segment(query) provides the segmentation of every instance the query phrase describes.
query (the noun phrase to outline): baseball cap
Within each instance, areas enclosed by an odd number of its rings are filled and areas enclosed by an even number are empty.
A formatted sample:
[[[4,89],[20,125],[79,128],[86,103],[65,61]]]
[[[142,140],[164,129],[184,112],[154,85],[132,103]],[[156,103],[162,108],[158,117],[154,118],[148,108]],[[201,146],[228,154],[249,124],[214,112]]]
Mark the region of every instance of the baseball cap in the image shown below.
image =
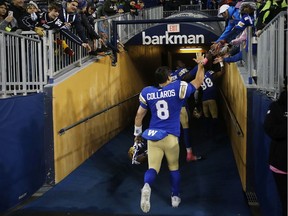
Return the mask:
[[[226,9],[227,11],[230,6],[228,4],[224,4],[219,8],[218,15],[218,16],[222,16],[222,13],[226,11]]]

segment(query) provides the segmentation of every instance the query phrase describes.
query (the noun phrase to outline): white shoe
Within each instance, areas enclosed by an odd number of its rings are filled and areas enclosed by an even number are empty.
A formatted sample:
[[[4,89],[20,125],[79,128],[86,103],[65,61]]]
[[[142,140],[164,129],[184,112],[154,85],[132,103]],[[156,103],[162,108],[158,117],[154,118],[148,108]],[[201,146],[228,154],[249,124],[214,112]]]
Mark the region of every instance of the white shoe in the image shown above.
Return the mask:
[[[141,191],[141,201],[140,206],[143,212],[145,213],[149,212],[150,208],[150,203],[151,189],[148,183],[145,183]]]
[[[171,199],[172,207],[174,207],[174,208],[179,206],[180,202],[181,202],[181,198],[177,196],[172,196]]]

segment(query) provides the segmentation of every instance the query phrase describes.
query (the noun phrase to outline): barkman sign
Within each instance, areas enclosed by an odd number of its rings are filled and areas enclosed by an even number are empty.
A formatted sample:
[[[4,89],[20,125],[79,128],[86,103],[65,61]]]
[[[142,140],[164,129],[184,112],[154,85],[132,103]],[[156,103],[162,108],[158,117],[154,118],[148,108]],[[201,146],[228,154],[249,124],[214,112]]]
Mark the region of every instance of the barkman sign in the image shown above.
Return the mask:
[[[184,35],[170,34],[169,36],[168,30],[167,32],[166,30],[164,35],[156,35],[152,36],[146,35],[145,31],[143,31],[142,34],[142,45],[154,45],[173,44],[204,44],[205,42],[205,38],[203,34],[196,34]]]

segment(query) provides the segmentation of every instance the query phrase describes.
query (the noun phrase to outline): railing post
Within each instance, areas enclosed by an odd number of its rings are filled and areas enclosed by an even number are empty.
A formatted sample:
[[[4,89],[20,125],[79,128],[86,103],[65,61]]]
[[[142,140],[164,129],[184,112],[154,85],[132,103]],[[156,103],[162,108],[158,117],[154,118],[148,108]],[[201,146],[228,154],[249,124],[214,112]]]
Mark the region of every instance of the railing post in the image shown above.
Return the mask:
[[[277,60],[278,70],[278,77],[276,77],[278,83],[277,87],[280,93],[284,86],[283,79],[284,81],[284,72],[287,76],[287,71],[283,71],[285,70],[285,64],[284,60],[285,55],[285,51],[287,52],[287,41],[285,42],[285,17],[283,16],[281,16],[277,23],[277,29],[278,35],[277,39],[278,43],[278,51],[277,56],[278,56]],[[287,39],[288,33],[287,26],[286,27],[286,41]],[[287,70],[287,65],[288,63],[286,60],[286,68]],[[286,44],[286,47],[282,46],[285,44]],[[286,52],[286,58],[288,54],[288,52],[287,54]]]
[[[39,53],[41,53],[41,48],[42,50],[43,56],[42,63],[43,61],[43,66],[41,65],[39,65],[42,71],[40,73],[44,74],[42,75],[44,76],[42,81],[44,85],[47,84],[48,74],[48,65],[49,61],[48,57],[47,40],[47,35],[45,35],[42,39],[42,43],[41,43],[38,45]],[[43,91],[43,88],[42,89]]]
[[[0,82],[1,86],[0,90],[3,94],[4,97],[6,97],[6,84],[7,80],[6,71],[6,57],[5,53],[6,47],[5,39],[5,35],[4,33],[0,33],[0,43],[2,44],[0,48],[0,63],[1,61],[0,67],[1,71],[0,76]]]
[[[252,78],[252,29],[253,28],[249,27],[247,29],[247,37],[248,39],[246,41],[246,46],[248,46],[247,57],[246,61],[248,74],[249,76],[249,84],[252,84],[253,79]]]
[[[53,47],[54,40],[53,42],[54,38],[53,33],[52,31],[46,31],[49,33],[47,34],[48,38],[46,46],[48,46],[48,50],[47,48],[48,54],[48,66],[49,64],[48,69],[48,74],[49,78],[48,83],[50,83],[50,84],[54,82],[54,77],[53,77],[55,65],[54,54],[54,45]]]
[[[31,59],[31,52],[29,55],[29,52],[27,57],[26,53],[25,39],[23,38],[20,39],[21,55],[21,64],[20,73],[20,77],[17,78],[19,79],[18,81],[16,77],[16,80],[14,82],[18,84],[19,81],[19,85],[17,86],[21,87],[21,84],[23,88],[23,94],[26,95],[27,95],[27,73],[29,73],[28,68],[27,70],[26,57]],[[30,47],[29,48],[30,50],[27,52],[31,51]],[[22,84],[21,83],[21,77],[22,79]],[[17,71],[16,72],[17,74]]]

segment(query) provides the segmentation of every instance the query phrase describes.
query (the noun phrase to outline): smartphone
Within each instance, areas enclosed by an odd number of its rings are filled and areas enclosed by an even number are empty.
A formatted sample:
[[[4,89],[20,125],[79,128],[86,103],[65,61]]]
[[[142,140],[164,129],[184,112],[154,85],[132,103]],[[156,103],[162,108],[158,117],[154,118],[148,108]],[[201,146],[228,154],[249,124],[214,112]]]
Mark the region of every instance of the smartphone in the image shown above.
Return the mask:
[[[8,16],[13,16],[13,11],[9,11],[8,14]]]

